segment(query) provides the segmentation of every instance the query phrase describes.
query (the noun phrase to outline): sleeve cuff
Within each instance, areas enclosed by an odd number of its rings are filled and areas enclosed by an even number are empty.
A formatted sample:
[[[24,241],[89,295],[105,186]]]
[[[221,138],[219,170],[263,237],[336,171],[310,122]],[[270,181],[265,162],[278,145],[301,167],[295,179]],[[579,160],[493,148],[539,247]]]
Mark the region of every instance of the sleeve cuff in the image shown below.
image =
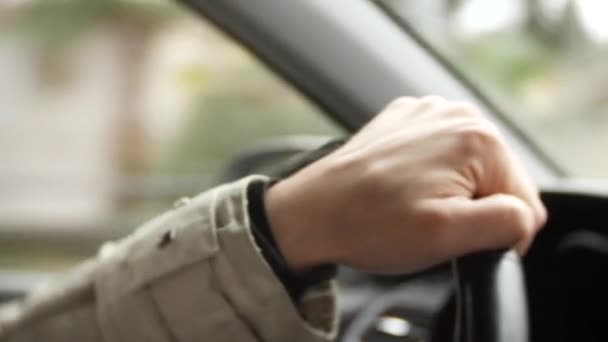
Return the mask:
[[[249,184],[247,191],[248,205],[248,211],[250,218],[250,225],[252,233],[256,243],[261,250],[261,253],[277,277],[282,283],[294,303],[299,304],[302,295],[309,289],[319,286],[324,283],[335,277],[337,270],[336,265],[329,264],[320,266],[303,273],[296,273],[291,271],[274,238],[266,212],[264,198],[266,190],[277,181],[264,182],[260,181],[255,181]]]
[[[276,276],[269,263],[264,257],[254,238],[248,208],[248,187],[253,183],[260,182],[265,185],[271,180],[261,176],[250,176],[238,182],[221,187],[216,190],[215,199],[211,207],[212,224],[217,232],[221,252],[214,259],[212,267],[218,272],[219,287],[224,291],[227,297],[255,327],[259,328],[263,340],[272,341],[301,341],[297,338],[302,337],[302,341],[330,341],[337,335],[337,309],[334,283],[330,281],[319,284],[303,291],[296,306],[292,301],[286,289]]]

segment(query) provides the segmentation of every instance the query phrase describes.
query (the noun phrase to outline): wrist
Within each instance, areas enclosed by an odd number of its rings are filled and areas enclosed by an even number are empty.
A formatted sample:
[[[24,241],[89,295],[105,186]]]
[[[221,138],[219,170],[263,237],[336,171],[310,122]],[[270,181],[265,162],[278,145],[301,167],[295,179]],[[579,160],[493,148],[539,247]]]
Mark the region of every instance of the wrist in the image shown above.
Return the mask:
[[[297,273],[302,273],[323,265],[332,264],[331,250],[328,246],[328,240],[323,237],[322,229],[315,219],[317,215],[308,207],[309,199],[296,195],[300,192],[296,188],[301,186],[295,182],[292,177],[275,184],[266,191],[265,198],[266,211],[272,232],[279,248],[291,270]]]

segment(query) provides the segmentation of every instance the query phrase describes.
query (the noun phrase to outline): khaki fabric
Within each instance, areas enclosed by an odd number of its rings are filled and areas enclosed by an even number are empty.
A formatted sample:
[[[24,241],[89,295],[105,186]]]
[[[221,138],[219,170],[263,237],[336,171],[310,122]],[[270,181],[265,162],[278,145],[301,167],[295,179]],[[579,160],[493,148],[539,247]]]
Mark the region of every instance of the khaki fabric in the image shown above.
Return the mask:
[[[23,301],[0,308],[0,341],[15,342],[69,342],[73,341],[116,342],[148,341],[152,342],[251,341],[302,342],[332,340],[336,333],[336,309],[332,283],[325,284],[306,293],[298,306],[294,306],[285,290],[259,252],[250,232],[246,192],[247,186],[254,181],[269,181],[263,176],[252,176],[242,180],[213,189],[189,200],[181,201],[181,205],[145,224],[123,240],[105,244],[96,259],[86,262],[59,279],[34,292]]]

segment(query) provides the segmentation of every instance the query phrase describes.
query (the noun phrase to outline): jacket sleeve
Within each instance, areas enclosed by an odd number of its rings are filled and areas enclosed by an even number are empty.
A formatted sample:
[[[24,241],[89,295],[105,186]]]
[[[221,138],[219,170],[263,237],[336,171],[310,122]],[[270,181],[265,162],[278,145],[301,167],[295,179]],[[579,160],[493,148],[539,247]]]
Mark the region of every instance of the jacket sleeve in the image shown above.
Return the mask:
[[[246,189],[252,181],[269,181],[260,175],[251,177],[207,191],[145,224],[129,236],[118,242],[105,243],[97,258],[86,262],[59,279],[34,292],[21,302],[11,304],[0,309],[0,341],[21,342],[45,341],[50,342],[66,341],[119,342],[148,341],[152,342],[237,341],[301,342],[333,340],[337,324],[333,284],[329,282],[308,290],[296,307],[261,255],[252,237],[247,209]]]

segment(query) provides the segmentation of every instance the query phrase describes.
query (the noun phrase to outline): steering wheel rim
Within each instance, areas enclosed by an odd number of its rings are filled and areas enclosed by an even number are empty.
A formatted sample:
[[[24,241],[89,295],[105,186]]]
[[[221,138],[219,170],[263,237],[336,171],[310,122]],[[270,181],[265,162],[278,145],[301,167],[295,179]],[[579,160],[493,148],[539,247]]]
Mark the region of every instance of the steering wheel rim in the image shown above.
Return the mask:
[[[526,292],[521,260],[514,250],[507,251],[489,251],[472,254],[456,259],[452,263],[456,286],[456,316],[454,334],[454,342],[528,342],[529,338],[527,301]]]

